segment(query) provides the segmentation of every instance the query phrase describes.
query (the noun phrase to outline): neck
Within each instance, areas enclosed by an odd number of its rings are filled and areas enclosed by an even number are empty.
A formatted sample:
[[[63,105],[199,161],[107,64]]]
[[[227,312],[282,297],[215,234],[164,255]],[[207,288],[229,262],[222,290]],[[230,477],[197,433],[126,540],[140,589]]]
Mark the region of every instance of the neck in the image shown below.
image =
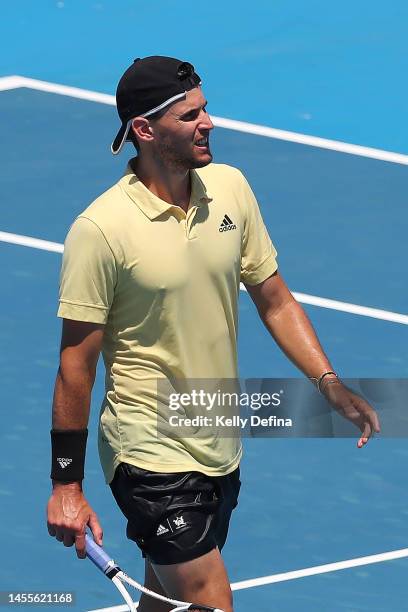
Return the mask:
[[[132,167],[137,176],[150,191],[164,201],[175,206],[179,206],[186,211],[189,204],[191,191],[189,170],[182,170],[178,171],[164,166],[156,161],[138,156],[132,163]]]

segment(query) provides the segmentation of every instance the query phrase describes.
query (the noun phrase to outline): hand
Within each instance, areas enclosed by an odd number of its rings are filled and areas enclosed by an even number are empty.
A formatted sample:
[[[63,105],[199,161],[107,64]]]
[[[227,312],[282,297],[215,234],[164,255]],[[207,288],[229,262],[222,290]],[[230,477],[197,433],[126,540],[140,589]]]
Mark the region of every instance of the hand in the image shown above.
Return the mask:
[[[91,529],[94,539],[98,545],[102,545],[103,532],[96,515],[84,497],[80,483],[60,483],[54,482],[53,492],[49,500],[47,508],[48,528],[49,534],[68,547],[75,543],[77,556],[82,559],[86,557],[85,536],[85,532],[87,525]]]
[[[368,441],[374,432],[380,432],[380,426],[378,416],[374,410],[366,400],[351,391],[338,379],[329,379],[323,384],[321,390],[323,394],[334,407],[346,418],[356,425],[361,430],[362,434],[357,443],[358,448],[362,448]]]

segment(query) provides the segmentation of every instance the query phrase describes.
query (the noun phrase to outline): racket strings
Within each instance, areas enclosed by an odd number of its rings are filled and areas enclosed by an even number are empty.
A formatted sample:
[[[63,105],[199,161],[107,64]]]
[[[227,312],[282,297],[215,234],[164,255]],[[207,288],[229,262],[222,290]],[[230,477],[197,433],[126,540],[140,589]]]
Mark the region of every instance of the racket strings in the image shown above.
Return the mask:
[[[171,605],[177,606],[169,612],[184,612],[190,610],[191,603],[189,603],[179,600],[172,599],[152,591],[146,587],[128,576],[128,575],[121,571],[118,573],[117,577],[121,583],[122,588],[124,588],[121,581],[125,582],[134,588],[149,596],[162,601]]]
[[[123,583],[125,583],[134,588],[149,596],[162,601],[170,605],[177,606],[169,612],[224,612],[221,610],[206,606],[202,606],[188,602],[172,599],[150,590],[146,587],[130,577],[121,570],[112,580],[124,597],[125,597],[124,592],[127,595],[126,602],[130,608],[131,612],[136,612],[135,605],[125,587]],[[132,607],[128,604],[130,599]]]
[[[137,612],[137,604],[134,603],[133,600],[130,595],[121,581],[119,576],[117,574],[116,576],[112,578],[112,582],[117,588],[122,595],[129,608],[130,612]]]

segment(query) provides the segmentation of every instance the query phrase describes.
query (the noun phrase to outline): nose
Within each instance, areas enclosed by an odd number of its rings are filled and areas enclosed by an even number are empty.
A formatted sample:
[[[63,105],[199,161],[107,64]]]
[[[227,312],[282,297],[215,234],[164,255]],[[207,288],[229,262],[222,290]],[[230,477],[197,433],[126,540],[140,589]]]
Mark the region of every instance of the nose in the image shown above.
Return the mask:
[[[203,109],[201,117],[200,126],[199,127],[206,130],[211,130],[215,127],[208,113],[204,110]]]

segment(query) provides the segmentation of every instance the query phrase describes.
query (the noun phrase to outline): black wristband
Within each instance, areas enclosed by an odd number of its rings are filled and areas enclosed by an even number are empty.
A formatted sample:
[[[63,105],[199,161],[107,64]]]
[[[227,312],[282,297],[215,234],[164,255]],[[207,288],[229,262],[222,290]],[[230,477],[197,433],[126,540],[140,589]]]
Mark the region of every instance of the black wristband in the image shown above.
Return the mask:
[[[51,436],[52,456],[51,477],[52,479],[63,482],[82,481],[84,477],[84,470],[86,446],[88,431],[87,429],[81,430],[61,430],[51,429]]]

